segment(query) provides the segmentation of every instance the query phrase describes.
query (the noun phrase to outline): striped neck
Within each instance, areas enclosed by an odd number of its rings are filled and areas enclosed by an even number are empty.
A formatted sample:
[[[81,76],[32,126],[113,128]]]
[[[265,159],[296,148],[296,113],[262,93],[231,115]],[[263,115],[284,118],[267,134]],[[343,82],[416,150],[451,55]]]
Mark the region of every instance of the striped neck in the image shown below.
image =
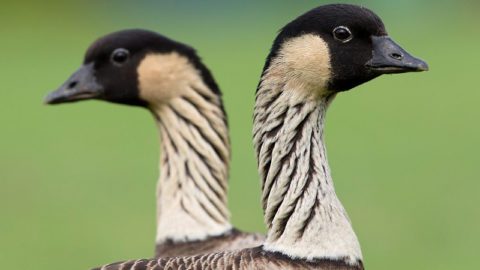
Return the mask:
[[[267,71],[257,91],[254,120],[254,140],[258,161],[259,172],[262,180],[262,197],[265,219],[268,229],[268,236],[263,248],[269,251],[278,252],[292,257],[313,260],[320,259],[343,260],[351,264],[358,264],[362,259],[360,247],[345,210],[336,195],[327,159],[323,136],[325,115],[329,104],[335,95],[321,89],[311,89],[305,84],[294,83],[287,81],[286,76],[269,75]]]
[[[210,236],[220,235],[228,231],[232,228],[229,222],[229,212],[227,206],[227,183],[230,154],[230,148],[226,118],[220,96],[211,90],[198,79],[185,87],[181,95],[173,98],[166,103],[150,106],[157,120],[161,138],[160,176],[157,186],[157,245],[169,241],[183,241],[202,240]]]

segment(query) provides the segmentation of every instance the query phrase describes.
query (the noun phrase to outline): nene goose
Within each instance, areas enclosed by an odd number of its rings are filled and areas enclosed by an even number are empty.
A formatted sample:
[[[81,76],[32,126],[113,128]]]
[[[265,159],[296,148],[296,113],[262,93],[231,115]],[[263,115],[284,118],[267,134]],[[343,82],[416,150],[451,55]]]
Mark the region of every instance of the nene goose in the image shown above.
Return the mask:
[[[83,66],[68,79],[59,89],[47,96],[46,103],[53,104],[93,99],[144,107],[151,111],[156,120],[161,137],[160,175],[157,187],[157,218],[156,257],[175,256],[185,256],[208,252],[238,249],[260,245],[265,237],[255,234],[245,233],[233,228],[229,221],[229,211],[227,207],[227,183],[230,155],[230,148],[227,122],[220,91],[211,74],[191,47],[174,41],[153,32],[142,30],[125,30],[107,35],[94,42],[87,51]]]
[[[290,269],[363,269],[362,255],[358,241],[346,212],[335,193],[324,146],[324,126],[326,110],[336,95],[384,74],[428,70],[426,63],[410,55],[389,37],[380,18],[368,9],[350,5],[327,5],[313,9],[285,26],[277,36],[267,60],[257,89],[254,113],[254,141],[262,184],[265,221],[268,226],[268,237],[262,246],[237,251],[216,253],[186,257],[132,260],[103,266],[103,270],[124,269]]]

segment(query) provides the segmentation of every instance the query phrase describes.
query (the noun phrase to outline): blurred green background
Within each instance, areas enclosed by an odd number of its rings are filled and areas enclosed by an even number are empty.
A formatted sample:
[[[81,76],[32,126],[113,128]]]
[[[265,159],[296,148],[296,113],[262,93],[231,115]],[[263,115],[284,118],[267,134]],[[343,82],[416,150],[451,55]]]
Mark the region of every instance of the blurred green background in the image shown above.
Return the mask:
[[[151,29],[195,47],[213,72],[223,91],[230,122],[233,152],[229,199],[234,224],[243,230],[264,232],[259,195],[260,189],[251,140],[254,93],[265,58],[278,29],[300,14],[327,1],[243,1],[236,3],[221,1],[109,1],[49,2],[1,1],[0,21],[0,261],[3,269],[69,269],[85,269],[116,260],[152,256],[155,228],[154,190],[158,173],[158,135],[151,116],[141,109],[94,101],[62,106],[48,107],[42,104],[43,97],[62,83],[80,65],[85,50],[95,38],[115,30],[137,27]],[[385,76],[337,97],[329,113],[327,127],[329,157],[338,193],[349,213],[361,242],[367,269],[477,269],[480,237],[479,101],[480,93],[476,78],[479,73],[480,1],[385,1],[344,1],[362,4],[376,11],[383,19],[392,37],[411,53],[427,61],[432,69],[426,73]]]

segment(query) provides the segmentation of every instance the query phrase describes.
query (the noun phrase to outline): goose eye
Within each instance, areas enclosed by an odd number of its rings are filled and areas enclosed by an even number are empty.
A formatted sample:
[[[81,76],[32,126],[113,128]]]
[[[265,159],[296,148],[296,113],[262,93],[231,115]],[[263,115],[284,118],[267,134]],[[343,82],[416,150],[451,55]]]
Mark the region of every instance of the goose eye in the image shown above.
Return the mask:
[[[353,37],[352,33],[351,32],[348,27],[342,26],[337,26],[333,31],[333,35],[335,39],[342,42],[343,43],[349,42]]]
[[[121,65],[125,63],[129,58],[129,51],[125,49],[121,48],[117,48],[119,49],[114,50],[111,55],[111,60],[114,64],[118,65]]]

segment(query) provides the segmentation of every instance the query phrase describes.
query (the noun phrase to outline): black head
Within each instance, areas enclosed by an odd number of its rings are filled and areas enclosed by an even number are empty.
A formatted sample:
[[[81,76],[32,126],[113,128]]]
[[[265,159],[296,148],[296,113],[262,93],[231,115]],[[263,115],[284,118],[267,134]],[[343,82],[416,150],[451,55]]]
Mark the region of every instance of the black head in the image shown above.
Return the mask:
[[[320,37],[326,45],[326,51],[317,53],[328,53],[330,77],[326,86],[329,90],[340,91],[347,90],[372,79],[382,74],[391,73],[397,73],[428,70],[426,63],[410,55],[389,38],[382,20],[370,10],[359,6],[343,4],[332,4],[318,7],[309,11],[288,24],[281,30],[274,43],[263,72],[268,69],[273,59],[278,56],[284,45],[289,41],[309,34]]]
[[[136,29],[134,30],[125,30],[109,34],[96,40],[87,50],[83,64],[60,88],[47,96],[46,103],[54,104],[91,99],[99,99],[122,104],[143,106],[147,106],[150,100],[142,99],[140,86],[138,69],[140,64],[147,56],[157,54],[168,54],[174,52],[183,57],[202,75],[204,81],[212,90],[219,91],[210,73],[201,62],[194,49],[181,43],[174,41],[154,32]]]

